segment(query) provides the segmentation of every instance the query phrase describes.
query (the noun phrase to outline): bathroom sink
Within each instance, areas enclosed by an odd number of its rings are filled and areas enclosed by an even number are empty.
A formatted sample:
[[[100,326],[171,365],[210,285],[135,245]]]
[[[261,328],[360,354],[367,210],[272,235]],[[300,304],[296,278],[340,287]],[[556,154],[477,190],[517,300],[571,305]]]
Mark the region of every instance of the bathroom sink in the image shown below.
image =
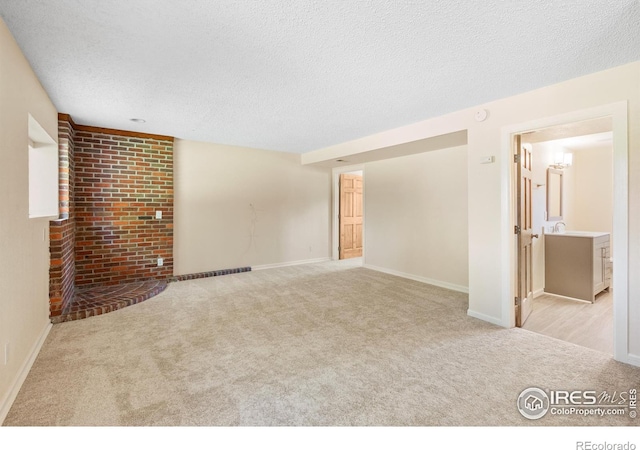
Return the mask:
[[[565,232],[553,233],[548,233],[550,234],[559,235],[563,235],[571,237],[597,237],[610,234],[607,232],[601,232],[581,231],[563,231]]]

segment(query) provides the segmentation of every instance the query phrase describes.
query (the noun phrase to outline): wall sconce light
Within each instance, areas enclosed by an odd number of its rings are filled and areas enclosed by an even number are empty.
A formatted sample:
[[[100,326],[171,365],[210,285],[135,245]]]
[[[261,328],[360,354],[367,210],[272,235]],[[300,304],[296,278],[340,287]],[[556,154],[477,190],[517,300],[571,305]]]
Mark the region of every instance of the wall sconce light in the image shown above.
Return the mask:
[[[554,163],[550,166],[556,169],[564,169],[572,165],[572,161],[573,157],[572,153],[557,152],[554,156]]]

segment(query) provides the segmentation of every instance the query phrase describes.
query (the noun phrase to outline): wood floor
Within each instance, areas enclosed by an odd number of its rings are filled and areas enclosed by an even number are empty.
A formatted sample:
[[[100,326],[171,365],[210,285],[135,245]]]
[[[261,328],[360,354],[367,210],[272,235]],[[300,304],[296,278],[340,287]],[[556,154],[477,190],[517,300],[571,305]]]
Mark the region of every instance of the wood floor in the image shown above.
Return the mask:
[[[548,294],[544,294],[534,299],[533,311],[522,328],[609,354],[613,355],[613,296],[611,292],[604,291],[597,296],[595,303],[584,302],[565,298]]]

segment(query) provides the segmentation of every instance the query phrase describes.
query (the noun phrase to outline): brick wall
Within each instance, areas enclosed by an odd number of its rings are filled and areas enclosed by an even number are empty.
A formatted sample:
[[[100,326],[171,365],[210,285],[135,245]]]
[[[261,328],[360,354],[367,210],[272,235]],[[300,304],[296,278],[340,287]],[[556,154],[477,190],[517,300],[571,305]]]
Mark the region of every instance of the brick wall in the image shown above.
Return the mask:
[[[50,222],[50,287],[49,291],[50,301],[50,313],[51,317],[60,315],[66,306],[73,300],[75,287],[75,225],[73,203],[69,200],[73,197],[74,187],[74,145],[75,131],[73,122],[69,116],[60,114],[58,125],[59,167],[59,201],[60,219]]]
[[[73,222],[69,219],[64,219],[57,221],[50,222],[50,287],[49,291],[50,299],[50,316],[56,316],[60,315],[66,306],[73,300],[75,287],[74,239],[75,229]]]
[[[77,286],[101,284],[113,284],[151,278],[165,279],[173,275],[173,138],[158,136],[144,136],[132,133],[77,126],[74,143],[75,175],[75,188],[72,199],[75,216],[75,282]],[[164,258],[163,267],[157,267],[157,258]],[[155,211],[162,211],[162,219],[155,219]]]

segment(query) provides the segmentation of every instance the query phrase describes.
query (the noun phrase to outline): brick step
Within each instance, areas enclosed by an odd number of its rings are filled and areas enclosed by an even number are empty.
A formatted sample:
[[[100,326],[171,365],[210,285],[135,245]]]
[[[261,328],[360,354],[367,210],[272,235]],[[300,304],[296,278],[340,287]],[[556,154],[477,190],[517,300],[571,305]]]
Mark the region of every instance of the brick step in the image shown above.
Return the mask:
[[[76,289],[74,298],[59,316],[51,317],[52,323],[57,323],[82,319],[93,316],[104,314],[135,304],[142,302],[164,291],[167,285],[167,280],[152,280],[126,283],[115,285],[105,285]]]

